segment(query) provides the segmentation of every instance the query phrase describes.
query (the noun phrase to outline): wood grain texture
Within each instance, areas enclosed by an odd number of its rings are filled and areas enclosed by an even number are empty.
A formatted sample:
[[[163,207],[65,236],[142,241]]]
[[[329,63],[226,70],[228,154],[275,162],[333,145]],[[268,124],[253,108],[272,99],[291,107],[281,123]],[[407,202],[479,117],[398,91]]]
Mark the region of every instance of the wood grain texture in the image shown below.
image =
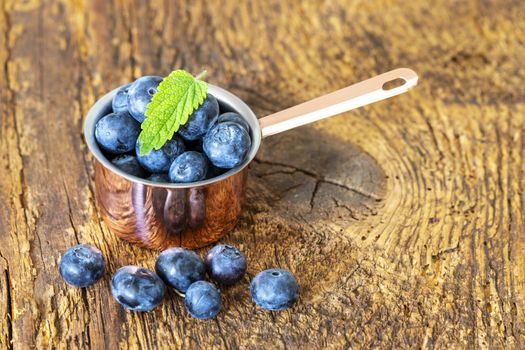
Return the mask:
[[[447,349],[464,348],[519,349],[525,347],[525,136],[525,100],[523,92],[525,45],[525,4],[520,1],[337,1],[236,1],[0,0],[0,267],[0,348],[35,348],[269,348],[290,349],[401,348]],[[111,273],[126,263],[153,267],[155,253],[130,245],[111,235],[99,217],[94,202],[93,163],[82,140],[80,123],[92,103],[110,89],[146,73],[163,75],[180,66],[194,73],[208,68],[210,82],[232,90],[263,116],[399,66],[409,66],[420,74],[420,85],[408,94],[265,140],[249,175],[245,211],[235,230],[221,240],[238,246],[248,255],[248,275],[241,284],[223,291],[224,309],[216,320],[204,322],[190,318],[174,292],[156,312],[144,314],[126,312],[113,301],[109,290]],[[279,313],[262,312],[249,299],[248,282],[258,271],[271,266],[290,269],[302,285],[301,299],[291,310]],[[70,288],[61,281],[56,268],[62,252],[78,242],[94,244],[106,254],[109,272],[99,284],[85,290]]]

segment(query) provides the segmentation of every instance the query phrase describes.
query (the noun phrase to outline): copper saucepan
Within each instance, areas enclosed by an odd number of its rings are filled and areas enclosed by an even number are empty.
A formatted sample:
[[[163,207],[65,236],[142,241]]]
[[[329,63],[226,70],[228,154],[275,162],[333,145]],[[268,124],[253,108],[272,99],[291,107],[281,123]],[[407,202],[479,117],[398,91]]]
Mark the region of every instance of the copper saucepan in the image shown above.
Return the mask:
[[[406,68],[399,68],[268,116],[258,119],[252,110],[239,98],[222,88],[209,84],[209,92],[217,98],[222,110],[235,111],[245,118],[251,129],[252,146],[244,162],[239,166],[217,177],[194,183],[156,183],[127,174],[112,164],[103,154],[95,140],[94,133],[96,122],[105,115],[111,112],[111,102],[118,89],[111,91],[96,102],[88,113],[84,125],[84,135],[89,149],[96,159],[95,170],[96,199],[99,212],[111,231],[122,239],[151,249],[164,249],[171,246],[181,246],[191,248],[196,248],[211,244],[233,229],[240,215],[243,204],[248,165],[254,158],[264,137],[278,133],[403,93],[416,84],[418,78],[415,72]],[[388,83],[396,81],[402,84],[387,90]]]

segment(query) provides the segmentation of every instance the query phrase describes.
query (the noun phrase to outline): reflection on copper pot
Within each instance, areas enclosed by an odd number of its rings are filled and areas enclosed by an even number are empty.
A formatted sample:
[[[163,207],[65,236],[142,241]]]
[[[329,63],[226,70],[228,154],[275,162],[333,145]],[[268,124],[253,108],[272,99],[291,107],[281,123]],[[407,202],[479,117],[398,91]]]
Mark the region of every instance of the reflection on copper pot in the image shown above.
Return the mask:
[[[120,238],[145,247],[155,249],[163,249],[173,246],[181,246],[189,248],[197,248],[213,243],[234,227],[241,213],[246,182],[247,168],[220,181],[198,187],[180,188],[165,188],[131,181],[106,168],[100,162],[96,161],[95,171],[96,191],[97,204],[102,217],[112,232],[116,233]]]

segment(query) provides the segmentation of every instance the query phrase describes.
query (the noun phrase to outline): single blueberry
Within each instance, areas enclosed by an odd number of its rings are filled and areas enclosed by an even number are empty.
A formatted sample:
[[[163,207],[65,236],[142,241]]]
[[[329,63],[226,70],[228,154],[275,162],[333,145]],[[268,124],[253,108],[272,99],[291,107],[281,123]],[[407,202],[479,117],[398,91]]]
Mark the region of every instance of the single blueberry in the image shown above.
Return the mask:
[[[186,150],[182,139],[175,134],[172,139],[168,141],[158,150],[153,149],[147,155],[140,155],[140,148],[141,144],[140,140],[137,140],[136,147],[137,160],[138,160],[142,167],[152,173],[167,173],[174,159],[180,155]]]
[[[155,182],[166,183],[170,182],[167,174],[153,174],[147,178],[147,180]]]
[[[145,114],[148,104],[151,100],[153,96],[157,91],[158,86],[162,80],[162,77],[156,76],[145,76],[136,80],[131,86],[128,91],[128,110],[131,115],[138,121],[142,123],[146,118]]]
[[[204,281],[197,281],[188,288],[185,295],[184,301],[187,311],[194,317],[200,319],[206,319],[215,318],[219,312],[222,304],[219,290],[211,283]]]
[[[236,123],[230,122],[224,122],[215,125],[205,136],[203,146],[205,153],[213,165],[222,168],[231,169],[241,164],[244,160],[251,146],[251,140],[249,134],[243,127]]]
[[[115,299],[125,308],[135,311],[150,311],[159,305],[162,301],[166,291],[166,287],[162,280],[153,272],[145,268],[137,266],[124,266],[118,270],[112,278],[111,287],[112,293]]]
[[[116,94],[112,101],[112,106],[113,112],[128,112],[128,91],[130,87],[133,84],[129,84],[125,85],[120,88],[119,89]]]
[[[283,310],[291,306],[298,297],[299,291],[299,286],[294,276],[289,271],[282,269],[270,269],[260,272],[252,281],[250,287],[252,298],[256,304],[265,309],[275,311]]]
[[[184,293],[192,283],[204,279],[205,275],[205,266],[203,260],[193,251],[182,248],[169,248],[160,254],[156,261],[155,269],[157,273],[167,285],[171,286],[179,291]]]
[[[238,113],[232,112],[228,112],[221,114],[218,118],[217,123],[229,122],[233,122],[238,124],[241,126],[249,133],[250,129],[248,122],[240,115]]]
[[[123,154],[133,150],[136,142],[141,130],[139,123],[135,120],[126,112],[119,112],[109,114],[103,117],[96,123],[95,130],[95,138],[102,149],[112,154]]]
[[[79,244],[68,249],[61,258],[59,269],[60,274],[65,281],[73,286],[82,288],[92,285],[103,276],[105,269],[105,264],[103,256],[100,250],[95,247],[83,244]]]
[[[131,155],[122,155],[113,159],[112,162],[115,166],[127,173],[131,175],[143,178],[146,174],[144,170],[140,165],[136,158]]]
[[[219,112],[219,106],[216,98],[210,94],[208,94],[202,105],[196,110],[190,116],[187,122],[179,128],[178,133],[186,140],[196,140],[202,138],[212,126],[216,123]]]
[[[169,171],[169,177],[171,182],[178,183],[186,183],[199,181],[205,179],[207,174],[208,162],[205,156],[199,152],[189,151],[182,154],[175,159],[171,165]]]
[[[225,285],[232,285],[241,280],[246,272],[247,266],[246,259],[243,253],[238,249],[229,245],[217,245],[208,252],[205,258],[206,269],[210,278],[219,283]]]

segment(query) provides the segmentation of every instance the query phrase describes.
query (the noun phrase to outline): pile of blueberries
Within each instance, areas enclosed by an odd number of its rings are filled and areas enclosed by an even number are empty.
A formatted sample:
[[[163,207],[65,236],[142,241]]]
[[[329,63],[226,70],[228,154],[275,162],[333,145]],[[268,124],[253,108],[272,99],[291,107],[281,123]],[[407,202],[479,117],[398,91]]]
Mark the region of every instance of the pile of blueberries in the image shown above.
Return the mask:
[[[204,260],[195,252],[182,248],[170,248],[162,252],[156,260],[155,272],[140,266],[125,266],[117,270],[112,279],[111,285],[113,297],[124,307],[134,311],[151,311],[161,303],[166,293],[167,286],[174,288],[178,295],[183,296],[186,308],[193,317],[200,319],[214,318],[220,311],[222,303],[219,289],[212,283],[205,281],[205,274],[218,285],[229,286],[239,282],[245,275],[247,268],[246,258],[240,250],[230,245],[217,245],[208,252]],[[269,269],[259,273],[251,281],[250,290],[253,301],[263,309],[275,311],[287,309],[298,298],[299,286],[295,278],[289,271],[282,269]],[[101,251],[97,248],[89,245],[79,244],[67,250],[62,257],[59,269],[60,274],[67,283],[80,288],[92,285],[102,277],[105,271],[105,261]]]
[[[217,99],[209,93],[201,106],[192,113],[187,121],[161,149],[152,151],[146,155],[140,155],[140,142],[138,138],[141,131],[141,123],[147,118],[145,114],[148,105],[163,78],[156,76],[144,76],[131,83],[120,88],[112,102],[113,112],[101,118],[97,123],[95,129],[95,136],[97,143],[114,165],[129,174],[157,182],[189,183],[215,177],[230,169],[242,164],[251,146],[250,127],[243,117],[233,112],[222,113]]]

